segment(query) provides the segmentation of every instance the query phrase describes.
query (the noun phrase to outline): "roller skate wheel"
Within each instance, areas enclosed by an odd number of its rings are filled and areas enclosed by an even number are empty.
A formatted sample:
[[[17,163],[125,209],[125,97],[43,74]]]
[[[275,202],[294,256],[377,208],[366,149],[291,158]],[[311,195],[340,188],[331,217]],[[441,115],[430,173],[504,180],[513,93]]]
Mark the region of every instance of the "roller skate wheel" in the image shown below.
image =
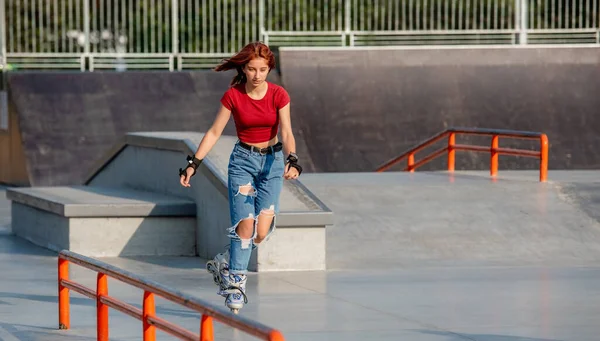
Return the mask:
[[[232,308],[231,311],[232,313],[237,315],[239,313],[239,309],[237,308]]]

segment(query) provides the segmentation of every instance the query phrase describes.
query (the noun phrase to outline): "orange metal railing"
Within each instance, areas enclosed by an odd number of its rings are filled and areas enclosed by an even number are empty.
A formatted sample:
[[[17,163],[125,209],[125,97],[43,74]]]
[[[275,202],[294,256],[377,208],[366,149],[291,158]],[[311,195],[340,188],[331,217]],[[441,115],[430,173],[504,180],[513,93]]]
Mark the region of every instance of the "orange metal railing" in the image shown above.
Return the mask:
[[[467,128],[451,128],[440,133],[423,142],[399,156],[390,160],[377,168],[375,172],[382,172],[387,170],[404,159],[407,159],[407,165],[404,170],[411,172],[428,162],[446,153],[447,153],[447,167],[450,172],[454,171],[455,165],[455,154],[456,150],[483,152],[488,152],[491,154],[490,165],[490,173],[493,177],[497,176],[499,154],[540,158],[540,166],[539,180],[544,183],[547,179],[548,157],[548,139],[546,135],[542,133],[523,131],[519,131],[495,129]],[[540,150],[536,151],[504,148],[499,147],[499,137],[540,140]],[[468,145],[460,145],[456,144],[456,134],[469,135],[483,135],[492,137],[491,146],[489,147]],[[447,137],[447,146],[437,150],[425,157],[420,162],[415,162],[415,154],[420,151]]]
[[[185,294],[111,265],[102,262],[67,250],[59,252],[58,261],[59,324],[59,329],[70,329],[70,313],[69,292],[72,290],[97,301],[97,341],[109,341],[108,307],[113,308],[141,321],[143,325],[143,341],[156,341],[156,328],[184,340],[214,341],[213,318],[222,323],[267,341],[284,341],[284,337],[279,331],[212,305],[197,298]],[[199,335],[177,326],[155,315],[155,295],[189,308],[201,314],[200,329]],[[108,295],[107,277],[110,277],[144,290],[142,310]],[[69,280],[69,263],[73,263],[97,272],[97,287],[95,291],[82,285]]]

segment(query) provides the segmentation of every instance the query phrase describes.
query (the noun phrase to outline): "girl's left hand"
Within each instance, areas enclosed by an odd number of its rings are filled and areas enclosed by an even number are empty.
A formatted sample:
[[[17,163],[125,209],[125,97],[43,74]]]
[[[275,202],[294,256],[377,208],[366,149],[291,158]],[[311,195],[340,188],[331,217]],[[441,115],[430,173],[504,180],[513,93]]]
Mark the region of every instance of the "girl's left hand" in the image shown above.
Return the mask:
[[[292,168],[288,162],[285,167],[284,178],[288,180],[293,179],[297,179],[299,175],[299,173],[297,169],[293,167]]]

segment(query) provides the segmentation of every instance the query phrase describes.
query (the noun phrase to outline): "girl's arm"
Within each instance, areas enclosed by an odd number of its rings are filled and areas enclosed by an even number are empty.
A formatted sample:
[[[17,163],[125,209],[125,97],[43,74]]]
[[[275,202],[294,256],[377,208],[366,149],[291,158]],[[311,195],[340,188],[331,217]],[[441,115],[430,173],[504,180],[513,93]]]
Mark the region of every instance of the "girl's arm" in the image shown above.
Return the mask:
[[[214,146],[220,137],[231,115],[231,111],[221,104],[221,106],[211,127],[204,135],[196,151],[194,157],[200,160],[204,159],[208,153]],[[185,168],[185,177],[183,173],[180,177],[180,184],[185,187],[190,187],[189,181],[195,172],[195,168],[190,167]]]
[[[292,131],[290,113],[290,104],[288,103],[287,105],[280,109],[279,113],[280,115],[280,127],[283,146],[284,156],[287,158],[291,153],[296,154],[296,145],[294,136]],[[285,179],[296,179],[300,174],[299,167],[290,167],[293,165],[291,163],[287,163],[286,159],[286,164],[284,176]],[[294,166],[298,164],[294,162]]]
[[[294,136],[292,131],[290,113],[290,103],[283,107],[279,110],[280,120],[280,128],[283,146],[284,154],[285,158],[291,153],[296,153],[296,145]]]
[[[195,154],[195,157],[201,160],[205,158],[208,153],[213,147],[216,143],[220,137],[230,117],[231,111],[226,108],[221,104],[220,108],[214,121],[210,129],[206,133],[202,139]]]

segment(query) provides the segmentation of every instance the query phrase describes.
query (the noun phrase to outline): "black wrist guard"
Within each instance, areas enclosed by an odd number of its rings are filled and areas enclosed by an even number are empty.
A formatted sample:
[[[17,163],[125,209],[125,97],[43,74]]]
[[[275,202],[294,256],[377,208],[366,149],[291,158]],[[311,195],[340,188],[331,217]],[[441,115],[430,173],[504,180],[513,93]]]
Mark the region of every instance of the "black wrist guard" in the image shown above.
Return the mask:
[[[294,167],[298,171],[298,175],[300,175],[302,172],[302,168],[299,164],[290,162],[289,161],[290,167]]]
[[[287,161],[290,163],[297,163],[298,161],[298,156],[294,153],[290,153],[287,158]]]
[[[290,153],[288,157],[287,158],[287,163],[291,166],[289,167],[293,167],[298,171],[299,175],[302,173],[302,168],[298,163],[298,156],[294,153]]]
[[[193,174],[190,177],[194,176],[196,173],[198,167],[199,167],[203,160],[199,159],[194,156],[192,156],[188,155],[186,159],[188,163],[188,165],[183,169],[179,168],[179,175],[182,176],[182,175],[186,175],[186,172],[187,168],[193,168],[194,170]]]

